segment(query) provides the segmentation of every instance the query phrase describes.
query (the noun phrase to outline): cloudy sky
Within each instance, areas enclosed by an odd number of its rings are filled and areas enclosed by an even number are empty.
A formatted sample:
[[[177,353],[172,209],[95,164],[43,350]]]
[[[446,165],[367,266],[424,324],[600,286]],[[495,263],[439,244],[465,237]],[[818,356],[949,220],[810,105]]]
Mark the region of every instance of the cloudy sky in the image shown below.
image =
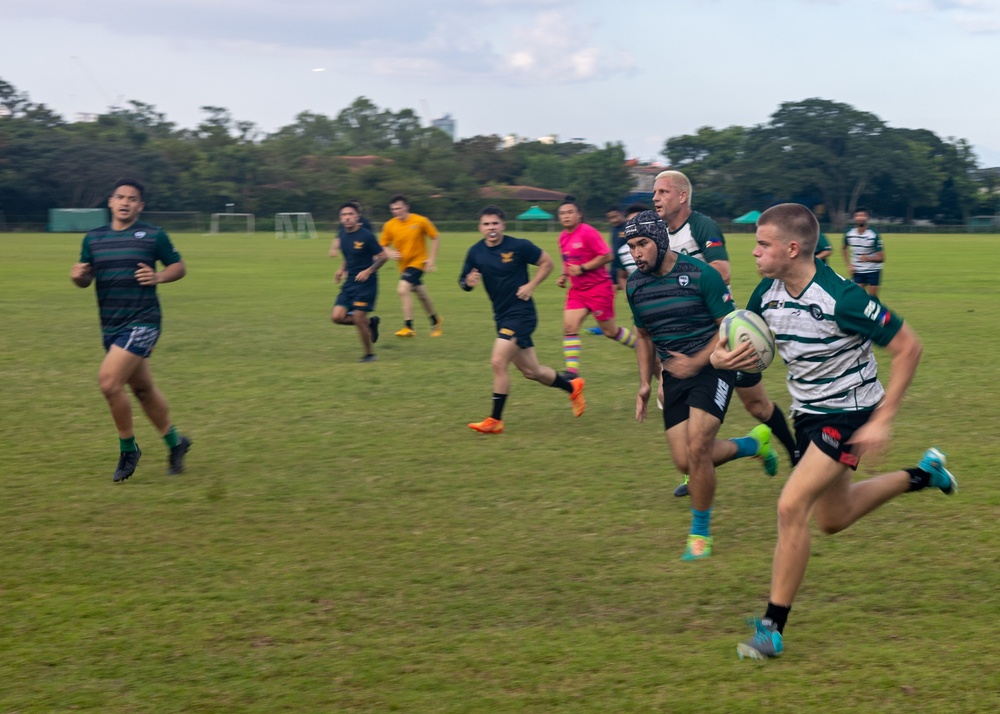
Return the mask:
[[[334,116],[360,95],[393,112],[410,107],[426,120],[449,113],[456,119],[458,137],[486,134],[580,138],[592,144],[621,141],[630,156],[657,160],[665,139],[706,127],[764,124],[782,102],[817,97],[842,102],[876,115],[894,127],[930,129],[940,136],[965,138],[974,145],[984,166],[1000,166],[1000,0],[637,0],[629,3],[592,0],[194,0],[3,0],[0,4],[0,78],[71,120],[77,112],[98,112],[132,99],[151,104],[180,126],[193,127],[203,118],[202,105],[221,106],[267,133],[288,124],[303,110]]]

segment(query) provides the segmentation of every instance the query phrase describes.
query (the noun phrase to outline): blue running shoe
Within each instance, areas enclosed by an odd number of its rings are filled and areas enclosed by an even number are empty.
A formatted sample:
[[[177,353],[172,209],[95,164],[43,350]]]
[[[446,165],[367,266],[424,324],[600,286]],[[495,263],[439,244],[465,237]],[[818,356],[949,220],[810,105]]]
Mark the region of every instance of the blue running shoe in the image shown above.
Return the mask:
[[[777,455],[771,447],[770,442],[772,432],[771,428],[764,424],[760,424],[749,432],[748,436],[754,439],[759,445],[756,456],[762,459],[766,474],[771,477],[775,476],[778,472],[779,460]]]
[[[946,454],[933,447],[927,450],[918,464],[918,468],[930,474],[930,485],[938,488],[948,496],[958,491],[957,479],[945,468],[946,460]]]
[[[783,653],[783,639],[774,622],[769,618],[754,618],[747,618],[747,624],[756,629],[753,637],[737,645],[737,651],[740,659],[747,657],[752,659],[763,660],[776,657]]]
[[[603,331],[600,327],[595,326],[586,329],[585,332],[595,335],[601,335]]]

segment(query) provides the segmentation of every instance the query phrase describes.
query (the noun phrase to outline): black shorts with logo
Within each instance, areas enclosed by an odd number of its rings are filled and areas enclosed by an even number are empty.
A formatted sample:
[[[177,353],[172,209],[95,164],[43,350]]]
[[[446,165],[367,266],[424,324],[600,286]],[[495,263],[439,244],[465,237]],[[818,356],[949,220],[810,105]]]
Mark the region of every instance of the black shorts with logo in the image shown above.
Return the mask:
[[[709,366],[695,376],[684,379],[676,379],[663,370],[661,377],[664,389],[663,404],[664,429],[668,429],[687,420],[692,407],[705,411],[723,421],[731,399],[737,372],[716,369]]]
[[[496,320],[497,338],[507,340],[514,340],[520,348],[525,349],[533,347],[532,334],[537,326],[537,315],[531,314],[517,314],[500,317]]]
[[[407,267],[401,274],[401,280],[408,282],[415,287],[422,284],[422,278],[424,271],[414,267]]]
[[[851,445],[847,443],[856,431],[866,423],[872,415],[873,411],[859,411],[857,412],[840,412],[828,414],[817,414],[797,412],[794,418],[794,427],[797,451],[804,455],[810,443],[814,444],[825,454],[835,461],[856,470],[860,459],[851,452]]]

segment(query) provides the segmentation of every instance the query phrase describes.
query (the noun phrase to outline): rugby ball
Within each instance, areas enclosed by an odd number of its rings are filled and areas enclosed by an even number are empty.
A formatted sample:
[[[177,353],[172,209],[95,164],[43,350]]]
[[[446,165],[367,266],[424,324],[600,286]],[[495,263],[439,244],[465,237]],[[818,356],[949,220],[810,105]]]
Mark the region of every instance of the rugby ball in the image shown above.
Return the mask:
[[[748,342],[752,344],[757,357],[756,364],[743,372],[760,373],[771,364],[775,355],[776,348],[773,334],[764,319],[752,311],[739,309],[724,317],[720,325],[720,336],[727,338],[729,345],[728,350],[733,350],[742,344]]]

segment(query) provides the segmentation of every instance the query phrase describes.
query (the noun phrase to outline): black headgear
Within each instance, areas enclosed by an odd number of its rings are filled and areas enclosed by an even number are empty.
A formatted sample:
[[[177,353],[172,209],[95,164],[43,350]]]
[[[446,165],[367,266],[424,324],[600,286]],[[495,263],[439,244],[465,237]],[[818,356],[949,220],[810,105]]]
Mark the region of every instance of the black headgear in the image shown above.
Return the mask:
[[[638,236],[650,238],[655,242],[658,248],[657,261],[650,271],[643,271],[653,273],[659,269],[666,254],[670,249],[668,228],[655,211],[647,210],[637,214],[626,222],[624,228],[624,236],[625,240]]]

